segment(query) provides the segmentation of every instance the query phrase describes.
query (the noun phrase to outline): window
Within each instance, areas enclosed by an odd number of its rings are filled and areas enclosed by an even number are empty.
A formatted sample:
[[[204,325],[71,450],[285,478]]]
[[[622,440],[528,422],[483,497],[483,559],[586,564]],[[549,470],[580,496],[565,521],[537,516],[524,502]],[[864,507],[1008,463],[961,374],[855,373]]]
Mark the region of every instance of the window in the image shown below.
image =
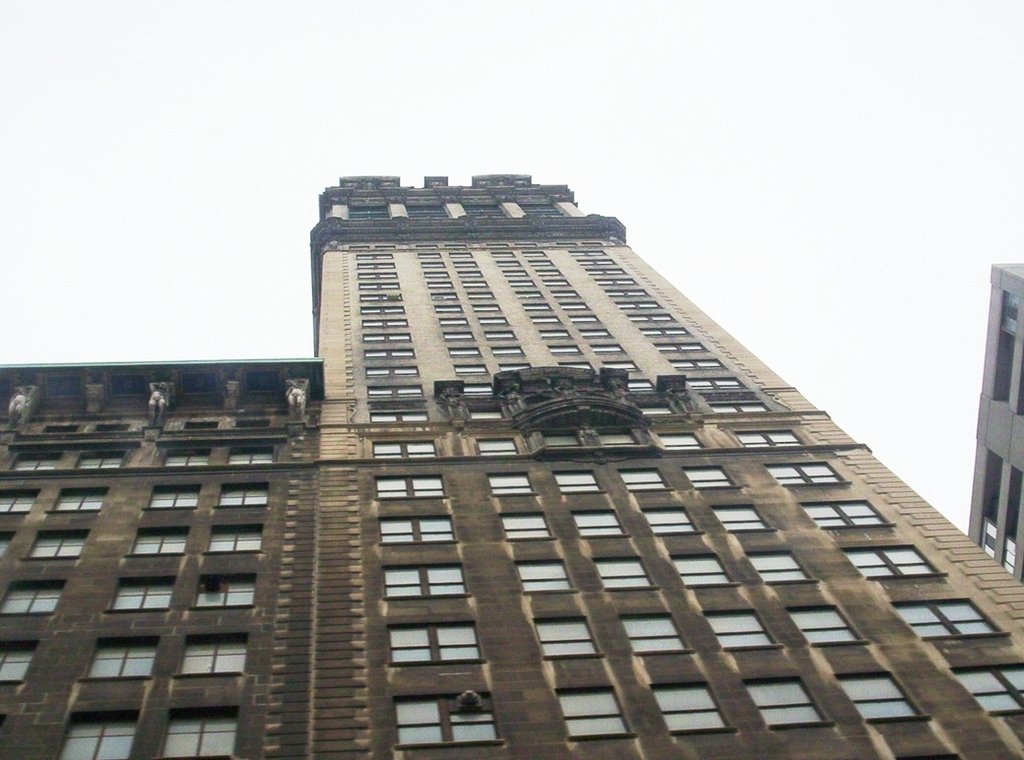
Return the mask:
[[[130,755],[134,737],[135,721],[120,719],[103,720],[95,719],[74,721],[68,730],[59,760],[127,760]]]
[[[498,346],[491,348],[491,353],[495,356],[522,356],[523,352],[521,348],[517,346],[507,346],[497,347]]]
[[[491,326],[508,325],[508,322],[506,318],[501,316],[495,317],[482,317],[478,318],[479,324],[483,326]]]
[[[485,365],[455,365],[455,372],[456,376],[462,376],[482,374],[487,374],[487,370]]]
[[[231,552],[251,552],[260,551],[262,544],[262,525],[240,525],[238,526],[213,526],[208,551],[212,553]]]
[[[735,378],[697,378],[699,379],[688,380],[687,384],[690,389],[703,391],[712,390],[729,390],[742,389],[745,387]]]
[[[688,335],[688,331],[684,328],[680,327],[666,327],[664,328],[642,328],[641,333],[646,336],[650,337],[671,336],[684,336]]]
[[[580,335],[586,339],[612,337],[610,333],[607,329],[601,328],[596,328],[592,329],[580,329]],[[649,381],[647,381],[649,385]]]
[[[166,457],[165,465],[170,467],[209,465],[210,450],[193,451],[169,452]]]
[[[403,318],[396,318],[392,319],[362,319],[362,329],[401,327],[408,327],[408,321]]]
[[[441,697],[397,699],[395,703],[399,745],[470,742],[494,740],[497,735],[492,712],[485,698],[481,704],[470,708],[460,707],[458,698]]]
[[[507,539],[524,539],[547,538],[551,535],[542,514],[530,514],[502,515],[501,520]]]
[[[398,567],[386,568],[384,572],[385,588],[385,596],[389,598],[463,595],[466,591],[461,568],[456,565],[439,565],[435,566],[409,567]]]
[[[559,345],[557,346],[549,346],[548,348],[551,354],[556,355],[578,355],[582,353],[578,346],[571,345]]]
[[[541,338],[545,340],[560,339],[567,339],[571,336],[568,331],[563,329],[549,329],[545,330],[541,330],[540,333]]]
[[[626,727],[612,689],[596,689],[584,691],[558,691],[559,704],[564,715],[569,736],[573,737],[622,734],[626,732]]]
[[[517,453],[515,442],[513,439],[489,439],[485,440],[478,440],[478,450],[481,455],[513,455]]]
[[[119,468],[122,464],[125,455],[124,452],[96,452],[82,455],[78,463],[78,469],[106,469]]]
[[[684,468],[683,472],[689,480],[693,488],[698,489],[727,488],[733,487],[733,484],[723,469],[719,467],[703,467],[701,468]]]
[[[790,610],[790,614],[794,622],[809,642],[813,644],[823,644],[856,641],[858,638],[834,608],[828,607]]]
[[[567,620],[534,620],[535,625],[544,657],[552,657],[595,654],[596,652],[586,621],[582,619],[571,619]]]
[[[890,547],[892,548],[862,549],[845,549],[846,556],[865,577],[889,578],[930,574],[935,572],[925,559],[912,547]]]
[[[705,613],[705,618],[710,625],[723,649],[730,649],[748,647],[756,647],[769,645],[773,642],[765,631],[763,626],[755,614],[746,612],[730,612],[726,613]]]
[[[859,527],[877,525],[885,525],[886,521],[882,518],[868,502],[862,501],[846,502],[808,503],[801,505],[818,526],[825,528]]]
[[[673,562],[684,584],[689,587],[695,587],[730,583],[729,579],[717,557],[704,555],[673,558]]]
[[[27,454],[17,456],[14,466],[14,470],[21,471],[30,471],[51,470],[56,469],[61,456],[58,452],[51,454],[37,454],[33,455]]]
[[[489,330],[485,332],[485,338],[488,340],[502,340],[515,339],[515,335],[513,331],[510,330],[504,331]]]
[[[22,681],[30,665],[34,650],[34,644],[5,643],[0,644],[0,683]]]
[[[684,509],[680,507],[671,507],[669,508],[655,508],[642,510],[654,534],[659,535],[666,535],[696,532]]]
[[[598,437],[602,446],[636,445],[636,441],[632,434],[628,433],[601,433]]]
[[[148,508],[153,509],[182,508],[189,509],[197,507],[200,491],[199,486],[187,486],[183,487],[157,487],[153,489]]]
[[[838,677],[840,685],[865,719],[897,718],[917,715],[917,711],[911,705],[890,676],[886,674],[873,674],[871,675],[851,675]]]
[[[480,659],[480,652],[473,623],[454,623],[416,626],[399,626],[389,628],[389,636],[391,660],[392,664],[401,664],[413,662],[432,662],[476,660]]]
[[[629,588],[649,588],[651,583],[640,561],[633,559],[597,559],[595,564],[604,587],[608,589]]]
[[[268,502],[268,484],[238,484],[236,485],[226,485],[222,487],[218,503],[218,507],[237,507],[266,506]]]
[[[577,446],[581,445],[579,441],[575,435],[544,434],[543,439],[545,446],[552,446],[561,447],[572,446]]]
[[[60,597],[63,582],[24,581],[12,583],[0,604],[0,614],[45,614],[54,612]]]
[[[240,449],[238,450],[232,450],[229,455],[228,464],[267,464],[273,462],[273,449]]]
[[[638,368],[634,362],[630,361],[606,361],[602,363],[603,367],[611,369],[621,369],[629,371],[636,371]]]
[[[597,492],[600,490],[593,474],[589,472],[557,472],[553,474],[559,489],[563,493]]]
[[[621,346],[617,344],[602,344],[598,345],[591,345],[590,347],[593,352],[597,354],[610,353],[620,353],[624,351]]]
[[[155,640],[145,639],[141,640],[100,640],[88,673],[89,678],[118,678],[147,677],[151,675],[156,655],[157,645]]]
[[[421,398],[423,394],[422,387],[418,385],[402,385],[398,386],[371,386],[367,388],[368,397],[372,399],[387,398]]]
[[[433,441],[409,441],[407,442],[373,442],[373,458],[429,458],[437,456]]]
[[[517,568],[524,591],[536,591],[567,590],[571,588],[563,564],[557,560],[549,562],[516,562]]]
[[[255,576],[223,577],[210,575],[201,577],[195,606],[201,608],[248,606],[253,605],[255,592]]]
[[[639,654],[672,651],[681,651],[685,648],[673,621],[669,615],[663,614],[654,615],[632,615],[622,617],[622,622],[634,652]]]
[[[465,383],[463,389],[466,396],[492,396],[492,385],[485,383]]]
[[[683,686],[654,686],[652,690],[669,731],[698,731],[721,728],[725,725],[716,705],[707,687],[702,685],[687,685]]]
[[[188,532],[188,528],[178,529],[139,529],[131,553],[135,555],[181,554],[185,551]]]
[[[166,757],[188,757],[231,756],[234,751],[237,719],[233,716],[225,714],[201,715],[181,715],[170,718],[163,753]]]
[[[696,436],[690,434],[660,434],[659,437],[662,447],[668,450],[679,450],[698,449],[702,447]]]
[[[767,411],[767,407],[763,403],[757,402],[737,402],[733,403],[714,403],[710,404],[710,408],[713,413],[723,414]]]
[[[367,343],[372,342],[384,342],[388,343],[403,342],[411,342],[411,337],[409,333],[365,333],[362,340]]]
[[[365,367],[365,374],[367,378],[390,377],[419,377],[418,367],[412,366],[406,367],[396,366],[386,367]]]
[[[490,474],[488,477],[492,495],[505,495],[528,494],[532,493],[532,488],[529,480],[527,474],[510,474],[506,475]]]
[[[657,470],[621,470],[619,473],[629,491],[661,490],[667,488],[660,474]]]
[[[87,531],[74,531],[72,532],[40,532],[37,537],[30,551],[30,557],[37,559],[46,558],[78,558],[83,550],[88,533]]]
[[[841,483],[842,481],[832,468],[825,463],[801,465],[797,464],[787,465],[767,465],[768,472],[782,485],[813,485]]]
[[[398,359],[415,358],[415,353],[413,349],[380,349],[376,350],[368,350],[364,351],[364,357],[366,360],[387,359]]]
[[[655,344],[655,348],[664,353],[683,352],[696,352],[706,350],[703,345],[699,343],[684,342],[674,342],[672,343],[659,343]]]
[[[121,581],[116,592],[112,607],[113,610],[134,610],[169,609],[174,584],[173,579],[143,579],[127,579]]]
[[[716,517],[726,530],[730,532],[737,532],[759,530],[767,530],[768,526],[763,522],[754,507],[714,507],[713,511]]]
[[[472,340],[474,336],[470,331],[447,331],[443,333],[443,338],[450,341],[463,340]]]
[[[389,478],[381,477],[376,478],[376,494],[378,499],[394,498],[427,497],[435,498],[444,496],[443,480],[437,476],[414,476],[410,477]]]
[[[748,692],[769,727],[819,722],[822,718],[799,679],[785,679],[771,681],[751,682],[747,683]]]
[[[21,491],[2,491],[0,494],[0,514],[8,514],[25,513],[29,512],[34,503],[39,492]]]
[[[985,669],[968,669],[954,670],[954,674],[959,681],[975,698],[984,709],[992,713],[1019,711],[1024,707],[1024,665],[1007,665]]]
[[[421,518],[384,518],[380,519],[381,543],[415,543],[455,541],[451,521],[449,517],[423,517]]]
[[[189,674],[244,673],[246,657],[246,640],[244,636],[226,636],[210,637],[196,636],[187,639],[180,673]]]
[[[895,605],[897,611],[919,636],[926,638],[946,636],[963,636],[992,633],[996,630],[968,600],[952,600],[950,601],[920,602]]]
[[[101,509],[106,493],[106,489],[63,489],[56,504],[56,511],[97,511]]]
[[[611,510],[603,510],[599,511],[575,512],[572,515],[580,535],[585,537],[608,536],[622,536],[623,532],[615,512]]]
[[[680,359],[671,359],[670,363],[674,368],[679,370],[694,369],[709,369],[720,368],[723,366],[719,360],[715,359],[686,360]]]
[[[790,553],[774,553],[752,554],[746,555],[765,583],[774,583],[783,581],[806,580],[807,576]]]
[[[661,404],[656,404],[644,403],[640,405],[641,412],[648,416],[659,416],[670,415],[675,413],[672,408],[667,405]]]
[[[403,411],[383,412],[370,412],[370,422],[425,422],[428,418],[426,412],[420,411]]]
[[[799,445],[799,441],[793,433],[786,431],[770,431],[766,432],[742,432],[736,433],[737,437],[742,445],[749,448],[774,447],[782,447]]]

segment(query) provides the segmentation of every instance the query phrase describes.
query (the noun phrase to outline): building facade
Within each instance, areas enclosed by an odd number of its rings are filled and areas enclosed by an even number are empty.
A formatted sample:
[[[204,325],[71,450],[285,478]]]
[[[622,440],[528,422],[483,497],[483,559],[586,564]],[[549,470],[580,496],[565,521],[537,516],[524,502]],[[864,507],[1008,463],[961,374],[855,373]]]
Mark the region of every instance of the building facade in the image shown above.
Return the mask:
[[[314,361],[0,368],[0,394],[11,400],[0,456],[0,748],[15,747],[20,760],[196,757],[441,760],[565,758],[659,760],[1012,758],[1024,750],[1024,588],[815,407],[715,324],[629,248],[617,219],[581,213],[568,187],[535,184],[525,175],[488,175],[458,188],[435,176],[413,189],[390,177],[349,177],[323,192],[311,243],[316,354]]]
[[[1019,313],[1024,297],[1024,265],[995,265],[992,270],[992,286],[978,427],[976,464],[971,513],[970,535],[992,557],[997,559],[1009,573],[1020,580],[1024,569],[1016,559],[1021,527],[1019,520],[1024,472],[1024,393],[1022,387],[1024,360],[1024,334],[1020,329]]]

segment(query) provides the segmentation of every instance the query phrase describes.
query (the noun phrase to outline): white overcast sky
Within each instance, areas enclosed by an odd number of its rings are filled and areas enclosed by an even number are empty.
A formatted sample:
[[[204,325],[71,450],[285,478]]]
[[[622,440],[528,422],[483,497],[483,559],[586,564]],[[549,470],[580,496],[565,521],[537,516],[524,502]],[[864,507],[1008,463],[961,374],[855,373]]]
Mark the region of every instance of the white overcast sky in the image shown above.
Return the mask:
[[[309,356],[312,352],[308,242],[321,190],[347,174],[394,174],[417,186],[425,175],[448,175],[454,185],[482,173],[529,173],[539,182],[570,184],[584,211],[619,216],[636,251],[960,526],[967,522],[991,263],[1024,260],[1024,5],[1018,2],[566,2],[81,2],[2,0],[0,4],[0,149],[1,363]]]

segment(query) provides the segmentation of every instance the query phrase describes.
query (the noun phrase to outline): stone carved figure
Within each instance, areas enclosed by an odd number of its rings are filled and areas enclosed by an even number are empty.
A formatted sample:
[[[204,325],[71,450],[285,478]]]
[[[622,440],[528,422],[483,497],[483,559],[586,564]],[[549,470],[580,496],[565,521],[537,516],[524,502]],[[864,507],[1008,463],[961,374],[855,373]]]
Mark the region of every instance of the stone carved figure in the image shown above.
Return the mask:
[[[553,389],[555,393],[563,398],[574,398],[577,393],[576,385],[571,379],[561,378],[555,380],[553,384]]]
[[[478,712],[482,710],[483,706],[483,701],[481,697],[477,692],[470,690],[466,690],[459,695],[456,699],[457,712]]]
[[[237,409],[240,393],[240,383],[236,380],[226,380],[224,383],[224,405],[226,409]]]
[[[446,388],[438,398],[439,405],[443,408],[450,418],[455,419],[462,417],[465,407],[463,393],[454,388]]]
[[[305,412],[307,400],[307,392],[308,380],[287,380],[285,394],[289,412],[289,416],[292,421],[303,421],[305,418]]]
[[[171,387],[170,383],[162,382],[150,383],[150,387],[151,395],[148,403],[149,419],[150,426],[159,426],[164,423],[166,412],[170,402],[171,391]]]
[[[17,429],[27,422],[32,410],[32,402],[34,398],[34,387],[30,386],[16,386],[8,404],[9,426],[12,428]]]

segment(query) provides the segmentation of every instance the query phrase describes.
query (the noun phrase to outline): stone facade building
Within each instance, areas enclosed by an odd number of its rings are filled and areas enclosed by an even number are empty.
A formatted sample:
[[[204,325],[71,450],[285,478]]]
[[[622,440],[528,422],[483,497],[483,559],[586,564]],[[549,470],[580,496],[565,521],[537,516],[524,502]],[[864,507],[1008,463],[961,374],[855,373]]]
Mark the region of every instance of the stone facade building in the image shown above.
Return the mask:
[[[0,446],[0,749],[22,760],[197,757],[442,760],[486,758],[624,760],[799,758],[829,760],[1020,757],[1024,740],[1024,588],[855,442],[713,322],[630,249],[617,219],[581,213],[568,187],[535,184],[525,175],[491,175],[459,188],[436,176],[414,189],[391,177],[349,177],[324,192],[311,241],[316,360],[274,362],[1,368],[0,394],[12,402]]]

